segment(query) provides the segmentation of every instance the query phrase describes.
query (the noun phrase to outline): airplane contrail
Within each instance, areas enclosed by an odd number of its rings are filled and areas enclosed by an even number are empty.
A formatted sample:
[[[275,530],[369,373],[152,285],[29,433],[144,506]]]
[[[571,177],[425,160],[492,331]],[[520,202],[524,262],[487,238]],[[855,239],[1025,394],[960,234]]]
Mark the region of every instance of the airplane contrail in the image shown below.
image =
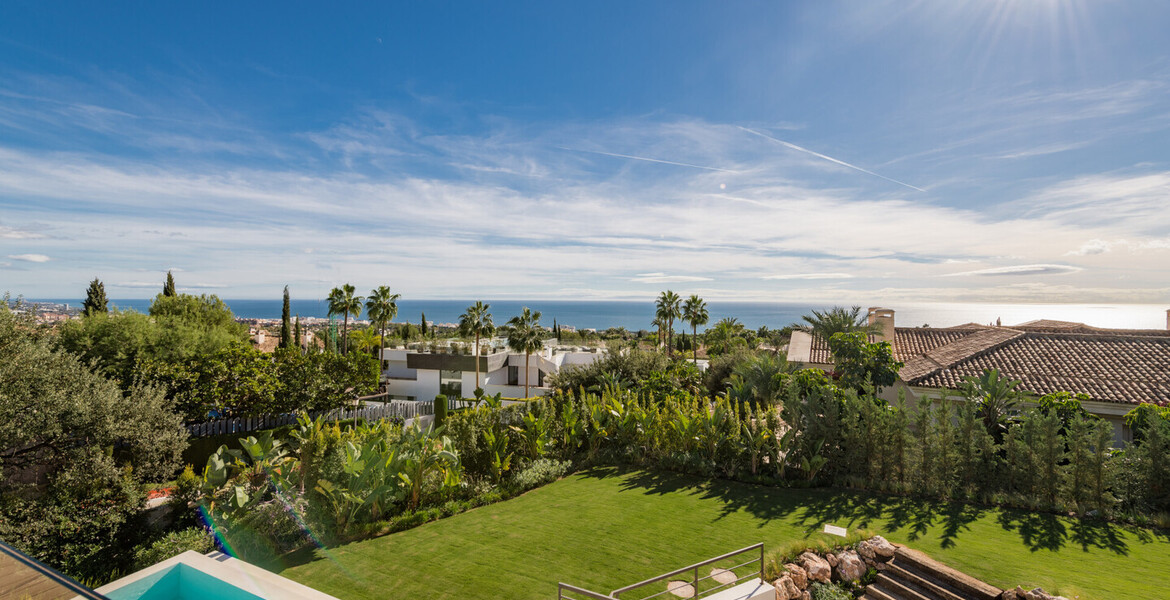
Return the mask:
[[[754,130],[740,126],[737,127],[744,131],[764,138],[780,144],[791,149],[812,155],[817,157],[846,167],[861,172],[886,180],[911,189],[925,193],[926,190],[909,184],[874,172],[840,160],[808,149],[776,138]]]
[[[735,173],[739,173],[739,171],[721,168],[671,161],[652,158],[629,155],[592,150],[579,149],[560,146],[556,147],[566,151],[575,152],[592,153],[606,156],[630,159],[679,166],[701,169],[720,172]]]

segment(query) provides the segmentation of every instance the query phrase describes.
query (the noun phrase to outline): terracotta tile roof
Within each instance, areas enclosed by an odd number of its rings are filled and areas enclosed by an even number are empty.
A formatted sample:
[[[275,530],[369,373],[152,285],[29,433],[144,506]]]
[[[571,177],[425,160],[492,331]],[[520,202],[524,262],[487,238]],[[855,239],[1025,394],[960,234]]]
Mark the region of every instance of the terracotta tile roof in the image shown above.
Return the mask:
[[[991,328],[982,325],[971,324],[948,328],[907,328],[895,327],[894,355],[897,360],[905,362],[914,357],[959,340],[974,333]],[[826,340],[813,336],[809,363],[830,364],[833,362]],[[883,340],[882,336],[870,335],[870,342]]]
[[[1069,328],[1077,333],[1052,333],[1048,331],[1021,331],[1017,328],[1001,328],[1004,340],[981,350],[975,347],[966,357],[956,350],[935,368],[927,369],[924,361],[915,362],[915,370],[903,369],[901,376],[909,385],[957,389],[965,376],[977,376],[986,369],[995,368],[1008,378],[1022,380],[1022,389],[1039,394],[1061,391],[1084,392],[1097,401],[1125,403],[1153,402],[1159,404],[1170,404],[1170,336],[1150,329],[1136,335],[1124,330],[1098,330],[1083,334],[1079,328]]]

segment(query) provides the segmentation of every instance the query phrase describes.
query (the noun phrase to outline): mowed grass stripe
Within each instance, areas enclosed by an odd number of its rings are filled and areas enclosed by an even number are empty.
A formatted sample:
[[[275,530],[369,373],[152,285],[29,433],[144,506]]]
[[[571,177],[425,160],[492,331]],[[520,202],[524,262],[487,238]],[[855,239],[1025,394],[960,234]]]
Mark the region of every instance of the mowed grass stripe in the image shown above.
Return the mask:
[[[791,490],[707,480],[667,473],[599,469],[564,479],[516,498],[396,534],[297,555],[277,569],[282,575],[343,599],[376,598],[490,598],[545,599],[554,597],[558,580],[603,592],[760,541],[769,549],[812,535],[827,522],[852,528],[865,527],[930,554],[937,559],[1001,587],[1024,583],[1072,597],[1103,599],[1145,599],[1170,597],[1165,587],[1170,567],[1170,543],[1165,532],[1128,529],[1056,517],[835,490]]]

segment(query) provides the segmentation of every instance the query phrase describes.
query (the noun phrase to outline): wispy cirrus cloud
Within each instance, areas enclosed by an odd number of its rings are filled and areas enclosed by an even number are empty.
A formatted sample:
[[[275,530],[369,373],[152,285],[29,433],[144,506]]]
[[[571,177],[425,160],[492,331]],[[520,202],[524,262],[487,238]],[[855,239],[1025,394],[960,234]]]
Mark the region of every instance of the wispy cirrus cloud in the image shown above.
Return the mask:
[[[943,274],[947,277],[978,276],[1026,276],[1051,275],[1075,273],[1083,269],[1070,265],[1048,264],[1031,264],[1027,265],[1017,265]]]
[[[816,272],[813,273],[774,274],[762,276],[761,279],[768,280],[821,280],[844,279],[854,278],[853,274],[836,272]]]
[[[669,275],[659,272],[657,273],[643,273],[631,278],[630,281],[637,283],[682,283],[708,281],[712,281],[711,278],[699,276],[675,275]]]
[[[8,255],[7,258],[20,261],[36,263],[46,263],[52,259],[48,256],[43,254],[27,253],[25,254]]]

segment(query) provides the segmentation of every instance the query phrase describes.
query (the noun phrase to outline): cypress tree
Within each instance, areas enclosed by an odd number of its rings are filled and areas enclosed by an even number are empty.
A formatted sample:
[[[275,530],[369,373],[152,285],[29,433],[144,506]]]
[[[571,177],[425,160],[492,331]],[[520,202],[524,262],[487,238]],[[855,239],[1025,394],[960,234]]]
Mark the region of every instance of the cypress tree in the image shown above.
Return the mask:
[[[172,272],[168,270],[162,293],[166,297],[173,297],[177,295],[175,284],[173,277]]]
[[[302,346],[302,339],[300,322],[299,313],[296,317],[294,332],[294,341],[295,345],[299,350]]]
[[[293,342],[291,329],[290,302],[288,286],[284,287],[283,297],[282,320],[279,348],[289,348]]]
[[[554,318],[554,322],[553,327],[554,333],[558,343],[562,342],[561,331],[555,317]]]
[[[421,313],[420,333],[425,337],[427,333],[427,323],[425,315],[425,312]]]
[[[88,287],[86,299],[83,303],[83,315],[88,316],[99,313],[104,314],[108,313],[108,302],[104,288],[104,284],[100,280],[95,277]]]

